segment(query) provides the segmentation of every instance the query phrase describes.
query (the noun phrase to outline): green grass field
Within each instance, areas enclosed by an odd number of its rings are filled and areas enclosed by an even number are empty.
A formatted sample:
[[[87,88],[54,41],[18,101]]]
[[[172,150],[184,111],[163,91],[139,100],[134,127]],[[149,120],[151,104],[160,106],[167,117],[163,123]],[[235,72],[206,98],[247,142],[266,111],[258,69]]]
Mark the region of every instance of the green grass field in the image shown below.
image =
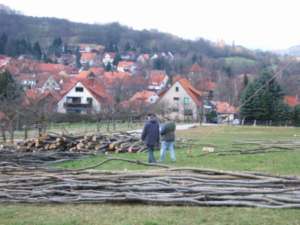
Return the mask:
[[[241,67],[252,66],[256,64],[256,61],[251,59],[249,59],[242,57],[225,57],[227,58],[223,58],[225,59],[225,63],[230,66],[239,66]]]
[[[85,225],[89,224],[96,225],[156,225],[160,224],[181,225],[193,225],[200,224],[211,225],[220,224],[237,225],[241,224],[250,225],[273,225],[277,224],[290,225],[300,225],[300,211],[293,209],[278,209],[274,210],[270,209],[224,207],[169,207],[138,205],[92,205],[88,204],[70,205],[34,205],[12,204],[4,204],[0,206],[0,224],[27,225]],[[201,127],[178,132],[177,137],[193,138],[193,145],[176,149],[177,159],[177,163],[171,163],[168,158],[166,163],[172,166],[188,166],[237,171],[259,171],[278,174],[300,175],[300,151],[295,151],[249,155],[220,156],[214,155],[202,156],[202,146],[214,146],[216,151],[221,151],[234,149],[232,143],[236,141],[247,140],[300,140],[300,128],[266,127],[235,127],[221,126],[219,127]],[[104,160],[107,156],[104,155],[56,165],[63,168],[80,168],[96,164]],[[113,170],[142,170],[150,168],[122,162],[114,161],[103,165],[98,169]],[[117,157],[145,160],[147,159],[146,153],[132,154],[118,154]],[[158,158],[158,151],[156,155]]]

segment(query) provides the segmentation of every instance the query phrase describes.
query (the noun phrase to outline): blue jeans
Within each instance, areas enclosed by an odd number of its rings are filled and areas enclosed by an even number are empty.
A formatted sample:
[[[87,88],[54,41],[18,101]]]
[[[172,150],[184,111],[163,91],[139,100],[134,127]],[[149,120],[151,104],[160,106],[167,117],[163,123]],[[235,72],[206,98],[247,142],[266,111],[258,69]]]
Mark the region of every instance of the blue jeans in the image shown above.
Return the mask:
[[[148,163],[156,163],[156,161],[154,155],[154,146],[148,146],[150,145],[147,146],[148,150]]]
[[[162,141],[161,145],[160,156],[160,161],[164,161],[166,156],[166,151],[169,150],[170,152],[170,156],[172,161],[176,161],[174,146],[174,141]]]

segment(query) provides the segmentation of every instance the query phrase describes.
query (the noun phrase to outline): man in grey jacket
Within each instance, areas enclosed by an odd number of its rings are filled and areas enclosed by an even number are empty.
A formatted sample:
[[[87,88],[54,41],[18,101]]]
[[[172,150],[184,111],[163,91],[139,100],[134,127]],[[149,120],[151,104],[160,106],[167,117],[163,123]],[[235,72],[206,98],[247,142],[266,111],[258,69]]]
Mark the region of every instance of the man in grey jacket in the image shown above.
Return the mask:
[[[161,138],[161,143],[160,158],[160,162],[163,162],[165,159],[166,155],[166,151],[169,150],[170,152],[170,156],[172,161],[174,162],[176,161],[175,150],[174,151],[175,134],[176,126],[174,122],[167,122],[162,125],[160,130]]]

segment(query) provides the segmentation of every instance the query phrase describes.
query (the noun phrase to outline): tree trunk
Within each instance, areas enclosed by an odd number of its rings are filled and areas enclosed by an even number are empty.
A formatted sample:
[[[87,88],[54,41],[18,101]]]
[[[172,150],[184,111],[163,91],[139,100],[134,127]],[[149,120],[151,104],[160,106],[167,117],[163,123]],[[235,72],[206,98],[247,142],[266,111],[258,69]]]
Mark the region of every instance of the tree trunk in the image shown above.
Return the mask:
[[[14,129],[13,122],[11,121],[9,122],[9,126],[10,140],[11,144],[15,143],[14,142]]]
[[[1,132],[2,138],[4,143],[6,143],[6,135],[4,127],[4,125],[2,125],[1,128]]]
[[[24,125],[24,140],[27,140],[28,136],[28,129],[27,125]]]

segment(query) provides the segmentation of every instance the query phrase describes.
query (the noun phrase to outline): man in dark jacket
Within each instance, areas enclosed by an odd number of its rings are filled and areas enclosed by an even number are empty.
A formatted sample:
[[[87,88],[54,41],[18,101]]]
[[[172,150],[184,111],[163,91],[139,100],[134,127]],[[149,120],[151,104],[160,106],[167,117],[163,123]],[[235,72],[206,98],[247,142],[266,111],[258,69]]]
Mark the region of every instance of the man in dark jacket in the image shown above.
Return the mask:
[[[145,143],[148,149],[148,162],[151,163],[156,163],[156,161],[154,155],[154,148],[159,145],[159,137],[160,139],[159,130],[159,124],[157,119],[155,115],[153,114],[149,114],[148,117],[148,121],[145,123],[141,138]]]
[[[166,155],[166,151],[169,150],[170,152],[170,156],[172,161],[174,162],[176,161],[175,150],[174,151],[175,134],[176,126],[174,122],[165,122],[161,127],[160,131],[162,143],[161,142],[160,160],[162,163],[165,159]]]

